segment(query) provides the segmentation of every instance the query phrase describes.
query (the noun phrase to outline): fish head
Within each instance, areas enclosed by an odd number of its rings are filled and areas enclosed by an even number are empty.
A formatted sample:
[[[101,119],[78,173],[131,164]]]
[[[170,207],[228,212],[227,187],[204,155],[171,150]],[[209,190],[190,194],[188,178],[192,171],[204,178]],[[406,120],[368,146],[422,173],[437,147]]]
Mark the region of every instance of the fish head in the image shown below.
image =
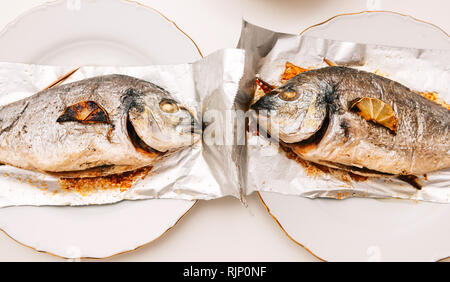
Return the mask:
[[[128,127],[131,125],[137,135],[148,147],[159,152],[175,151],[182,148],[187,147],[197,142],[201,137],[201,126],[196,119],[192,111],[174,99],[165,95],[145,95],[138,103],[129,108],[128,117],[129,122]]]
[[[251,108],[257,112],[259,126],[266,130],[273,138],[277,138],[286,143],[296,143],[307,139],[313,136],[321,127],[327,115],[327,108],[326,103],[320,93],[322,92],[318,87],[317,83],[305,82],[299,82],[298,80],[292,79],[282,86],[271,91],[254,103]]]

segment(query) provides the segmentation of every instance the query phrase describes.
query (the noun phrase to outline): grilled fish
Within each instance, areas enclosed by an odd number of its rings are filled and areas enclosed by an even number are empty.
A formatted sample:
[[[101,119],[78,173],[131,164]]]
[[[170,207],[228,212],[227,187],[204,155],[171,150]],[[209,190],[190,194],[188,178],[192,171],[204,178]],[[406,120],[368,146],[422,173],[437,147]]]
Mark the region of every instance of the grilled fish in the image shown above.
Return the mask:
[[[200,137],[199,126],[191,111],[174,99],[169,93],[155,84],[124,75],[108,75],[88,79],[47,89],[25,99],[0,107],[0,162],[14,167],[41,172],[62,177],[97,177],[134,170],[151,165],[165,155],[187,147],[198,141]]]
[[[259,122],[269,134],[277,134],[281,145],[289,148],[302,159],[330,167],[341,169],[365,176],[373,176],[394,175],[399,176],[424,174],[450,167],[450,111],[444,107],[425,98],[399,83],[374,74],[345,67],[327,67],[301,73],[282,86],[268,93],[250,107],[257,111]],[[355,102],[363,98],[375,99],[389,105],[395,116],[395,124],[390,128],[365,119],[354,110]],[[268,113],[263,115],[262,110]]]

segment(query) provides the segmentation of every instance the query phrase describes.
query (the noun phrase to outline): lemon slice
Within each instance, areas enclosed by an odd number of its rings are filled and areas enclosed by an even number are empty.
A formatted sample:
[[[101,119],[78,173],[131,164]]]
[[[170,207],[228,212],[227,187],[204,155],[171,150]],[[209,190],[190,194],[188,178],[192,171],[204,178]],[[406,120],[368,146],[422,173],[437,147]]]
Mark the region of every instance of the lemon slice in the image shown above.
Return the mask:
[[[337,64],[325,58],[323,58],[323,61],[329,66],[337,66]]]
[[[389,129],[396,134],[397,131],[398,121],[395,115],[394,111],[391,106],[381,100],[374,98],[366,97],[359,99],[351,106],[351,110],[356,111],[358,115],[359,115],[366,120],[379,124]]]
[[[445,101],[439,98],[438,93],[432,92],[415,92],[418,93],[427,99],[436,103],[450,110],[450,105],[446,103],[445,102]]]

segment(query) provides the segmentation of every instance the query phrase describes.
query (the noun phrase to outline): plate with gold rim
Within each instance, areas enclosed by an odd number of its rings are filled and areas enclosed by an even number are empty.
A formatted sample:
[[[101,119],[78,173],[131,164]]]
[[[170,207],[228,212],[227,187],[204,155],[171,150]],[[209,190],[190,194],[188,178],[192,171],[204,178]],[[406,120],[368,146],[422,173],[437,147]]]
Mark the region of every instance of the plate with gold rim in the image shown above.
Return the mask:
[[[132,1],[84,0],[59,0],[39,6],[28,11],[9,24],[0,33],[0,61],[32,64],[80,66],[87,65],[111,65],[134,66],[154,64],[172,64],[194,62],[202,57],[200,50],[193,40],[172,21],[154,9]],[[195,201],[168,199],[138,201],[124,201],[116,204],[99,206],[65,207],[11,207],[0,209],[0,229],[17,242],[28,247],[64,258],[103,258],[134,250],[153,241],[162,236],[178,222],[194,205]]]

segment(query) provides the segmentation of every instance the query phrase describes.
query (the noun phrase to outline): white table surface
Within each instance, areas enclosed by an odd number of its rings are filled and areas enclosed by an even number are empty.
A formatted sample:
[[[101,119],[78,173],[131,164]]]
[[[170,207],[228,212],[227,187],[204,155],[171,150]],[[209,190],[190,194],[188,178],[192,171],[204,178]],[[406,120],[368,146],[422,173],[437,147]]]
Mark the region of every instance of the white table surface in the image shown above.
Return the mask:
[[[188,34],[193,38],[205,55],[209,54],[218,49],[236,46],[240,33],[241,21],[243,17],[253,23],[284,32],[297,33],[312,25],[323,21],[337,14],[373,9],[379,9],[400,12],[437,25],[446,31],[450,32],[450,21],[447,14],[450,9],[450,1],[444,0],[305,0],[140,0],[141,3],[152,6],[174,21]],[[286,237],[266,211],[257,197],[254,195],[248,198],[249,208],[244,208],[237,199],[229,198],[200,202],[169,232],[161,239],[136,251],[111,258],[106,261],[317,261],[314,257]],[[0,232],[0,261],[65,261],[58,258],[36,252],[18,244]],[[28,9],[46,1],[40,0],[10,0],[0,2],[0,29]]]

